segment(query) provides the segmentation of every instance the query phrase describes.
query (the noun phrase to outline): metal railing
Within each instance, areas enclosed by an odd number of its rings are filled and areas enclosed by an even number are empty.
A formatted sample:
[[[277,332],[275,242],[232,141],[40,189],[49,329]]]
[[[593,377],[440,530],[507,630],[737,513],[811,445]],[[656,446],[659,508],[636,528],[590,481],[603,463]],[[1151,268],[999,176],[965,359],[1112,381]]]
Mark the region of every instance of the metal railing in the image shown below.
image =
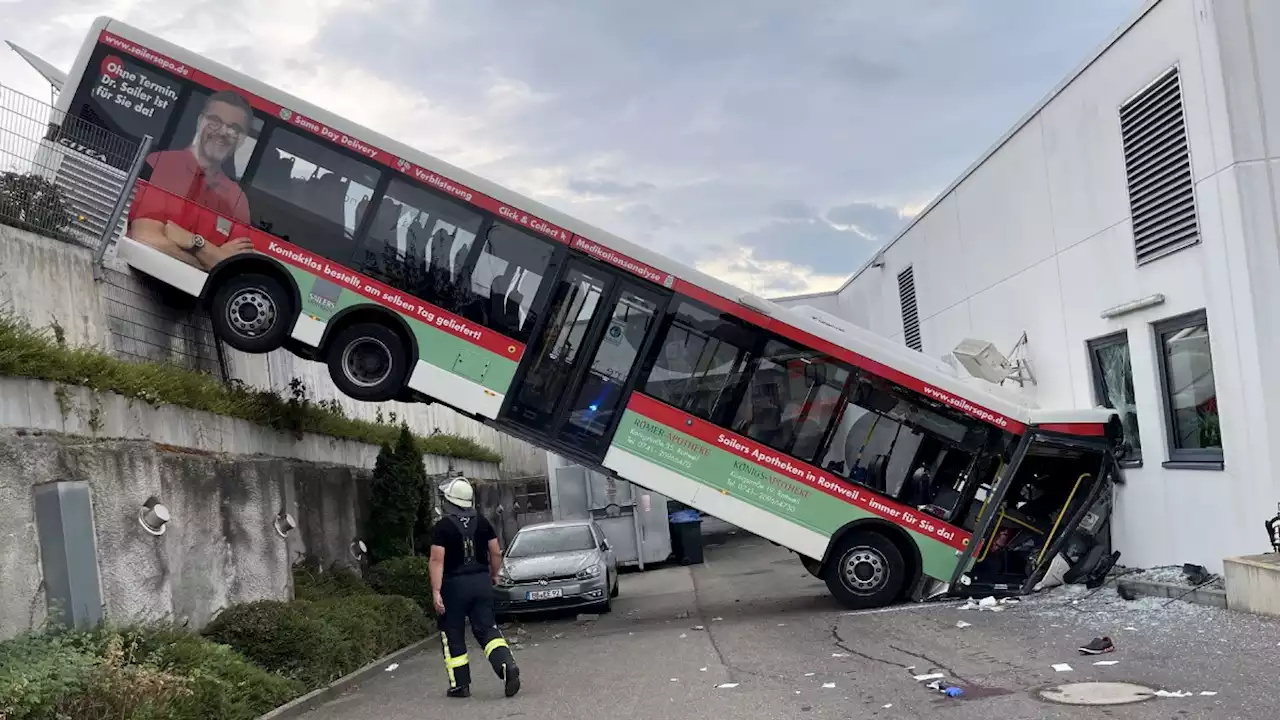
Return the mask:
[[[0,84],[0,223],[97,249],[96,259],[100,261],[106,244],[122,231],[123,219],[150,138],[140,143],[113,133],[92,122],[60,112],[47,103]]]

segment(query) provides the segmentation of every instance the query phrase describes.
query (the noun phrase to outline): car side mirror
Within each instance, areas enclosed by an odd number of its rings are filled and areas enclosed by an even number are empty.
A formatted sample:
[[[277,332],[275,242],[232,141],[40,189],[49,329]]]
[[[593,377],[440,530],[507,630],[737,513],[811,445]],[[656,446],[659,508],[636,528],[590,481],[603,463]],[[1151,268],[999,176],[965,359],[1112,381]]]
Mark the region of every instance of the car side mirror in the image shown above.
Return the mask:
[[[609,551],[611,548],[609,541],[606,539],[601,542],[600,547],[601,551]]]

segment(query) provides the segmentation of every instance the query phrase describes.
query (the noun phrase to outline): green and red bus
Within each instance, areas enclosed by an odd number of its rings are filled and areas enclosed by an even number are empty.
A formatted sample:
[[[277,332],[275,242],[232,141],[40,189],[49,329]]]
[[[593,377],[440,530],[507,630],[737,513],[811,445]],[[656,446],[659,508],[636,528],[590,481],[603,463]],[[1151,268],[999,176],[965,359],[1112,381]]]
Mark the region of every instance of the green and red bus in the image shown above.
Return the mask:
[[[201,300],[223,342],[249,354],[284,350],[327,365],[334,384],[353,399],[438,402],[527,441],[674,499],[788,548],[848,607],[863,608],[948,593],[1026,592],[1059,556],[1078,566],[1108,554],[1106,518],[1122,430],[1115,412],[1101,409],[1044,410],[959,375],[947,365],[817,311],[782,307],[492,183],[124,23],[102,17],[94,23],[57,102],[59,111],[134,140],[153,139],[116,252],[132,269]]]

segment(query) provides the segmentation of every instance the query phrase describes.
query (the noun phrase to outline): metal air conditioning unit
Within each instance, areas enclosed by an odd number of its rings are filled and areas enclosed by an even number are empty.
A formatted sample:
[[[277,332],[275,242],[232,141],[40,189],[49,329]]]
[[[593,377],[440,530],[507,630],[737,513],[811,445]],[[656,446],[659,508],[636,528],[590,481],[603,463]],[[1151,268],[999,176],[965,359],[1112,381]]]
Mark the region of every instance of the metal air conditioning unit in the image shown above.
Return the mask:
[[[1021,386],[1028,381],[1034,384],[1035,380],[1026,358],[1021,356],[1026,347],[1027,337],[1025,331],[1015,346],[1012,354],[1020,356],[1012,361],[997,349],[994,344],[987,341],[971,338],[964,339],[956,346],[952,353],[969,374],[999,386],[1006,380],[1012,379]]]

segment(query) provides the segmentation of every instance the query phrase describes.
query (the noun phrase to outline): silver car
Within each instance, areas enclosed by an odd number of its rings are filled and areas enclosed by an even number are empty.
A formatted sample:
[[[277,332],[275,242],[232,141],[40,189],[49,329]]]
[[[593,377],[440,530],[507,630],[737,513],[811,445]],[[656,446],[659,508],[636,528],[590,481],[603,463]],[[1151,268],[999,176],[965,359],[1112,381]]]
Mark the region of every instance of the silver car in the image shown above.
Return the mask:
[[[607,612],[611,609],[611,599],[618,596],[618,571],[616,557],[599,526],[591,520],[552,522],[526,526],[518,531],[504,554],[498,583],[495,587],[495,610],[501,614],[585,607]]]

